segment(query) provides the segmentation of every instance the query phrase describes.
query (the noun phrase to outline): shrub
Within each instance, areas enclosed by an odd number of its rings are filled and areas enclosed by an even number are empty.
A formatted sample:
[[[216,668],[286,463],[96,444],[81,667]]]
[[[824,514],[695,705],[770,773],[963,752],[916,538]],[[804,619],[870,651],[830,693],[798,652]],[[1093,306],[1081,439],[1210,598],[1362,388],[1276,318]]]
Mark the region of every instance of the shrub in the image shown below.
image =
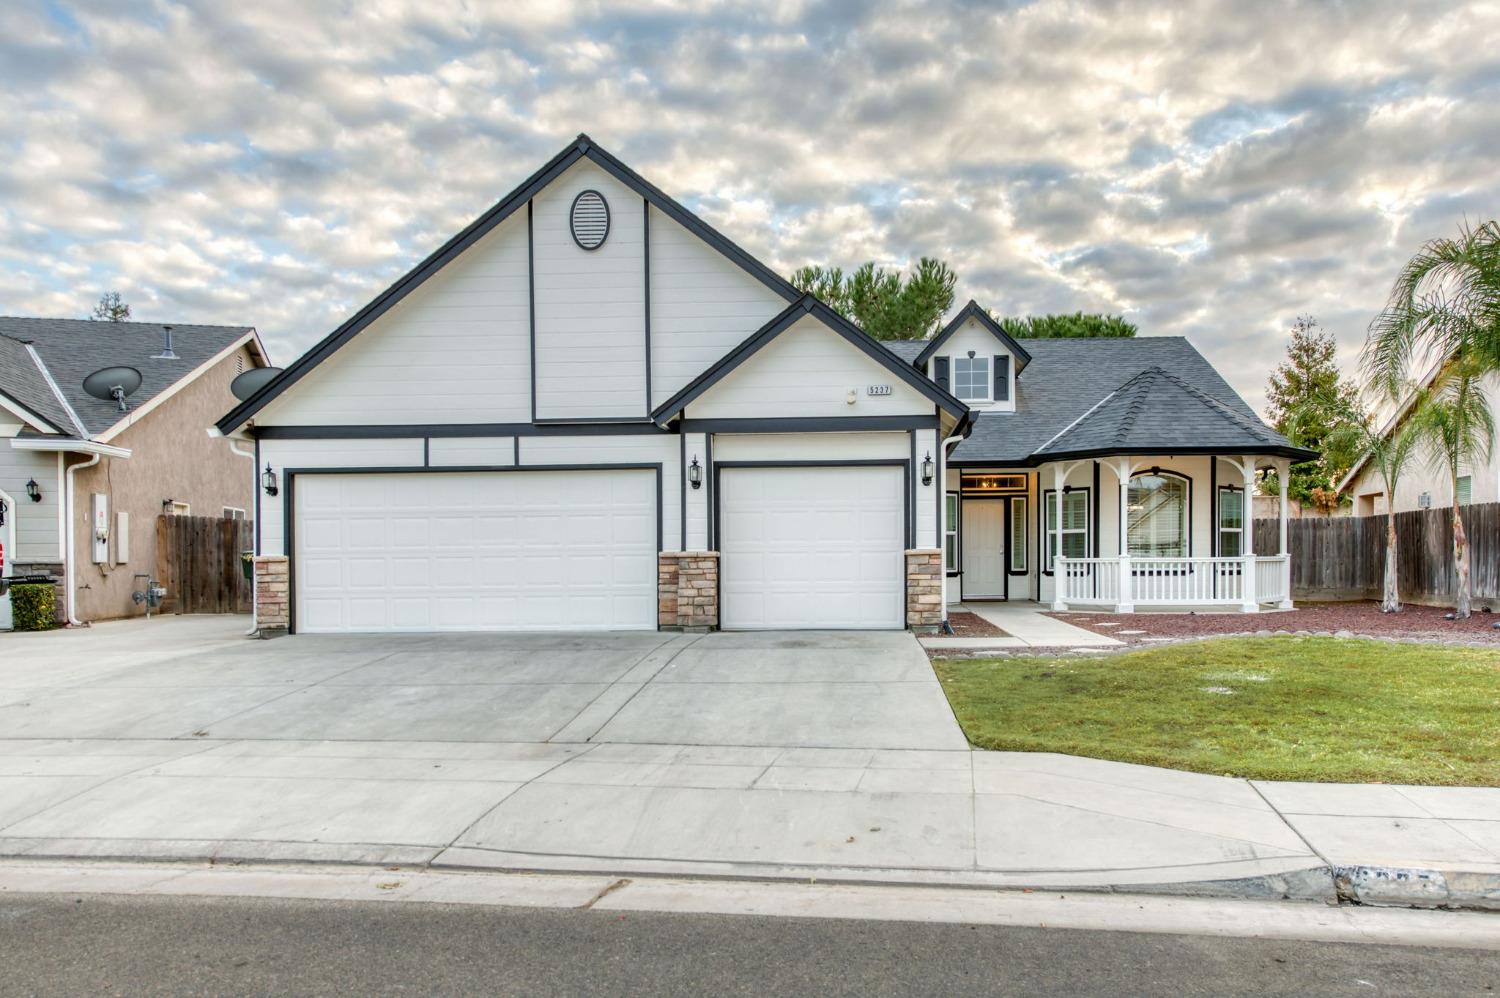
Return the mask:
[[[53,585],[46,583],[12,585],[10,592],[13,626],[15,631],[38,631],[51,629],[56,626],[56,594]]]

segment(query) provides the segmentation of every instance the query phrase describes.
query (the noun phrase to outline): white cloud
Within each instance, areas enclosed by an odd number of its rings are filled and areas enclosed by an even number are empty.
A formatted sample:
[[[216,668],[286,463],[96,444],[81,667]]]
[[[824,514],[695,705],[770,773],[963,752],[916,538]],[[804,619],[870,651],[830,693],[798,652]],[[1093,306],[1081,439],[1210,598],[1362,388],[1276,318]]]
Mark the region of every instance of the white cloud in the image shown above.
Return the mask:
[[[0,312],[83,315],[102,289],[120,289],[144,318],[254,323],[283,362],[303,350],[584,130],[770,263],[788,272],[806,262],[903,264],[923,254],[948,258],[960,275],[960,292],[1007,312],[1089,309],[1125,311],[1149,334],[1188,334],[1256,405],[1293,315],[1318,314],[1351,357],[1396,268],[1419,241],[1495,211],[1500,179],[1500,57],[1473,41],[1500,34],[1500,9],[1482,2],[1281,2],[1273,9],[1226,0],[948,4],[911,1],[881,5],[662,0],[495,3],[390,0],[319,10],[297,0],[245,4],[32,0],[0,10],[0,58],[9,74],[0,111]]]

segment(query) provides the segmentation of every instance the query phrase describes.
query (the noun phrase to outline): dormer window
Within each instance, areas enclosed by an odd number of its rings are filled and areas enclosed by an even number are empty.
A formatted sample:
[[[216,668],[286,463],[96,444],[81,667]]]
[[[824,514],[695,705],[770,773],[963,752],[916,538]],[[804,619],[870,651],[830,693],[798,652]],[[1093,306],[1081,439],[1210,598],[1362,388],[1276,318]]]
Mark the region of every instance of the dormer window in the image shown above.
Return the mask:
[[[990,358],[986,356],[971,356],[955,356],[953,374],[954,393],[961,401],[989,401],[991,397]]]

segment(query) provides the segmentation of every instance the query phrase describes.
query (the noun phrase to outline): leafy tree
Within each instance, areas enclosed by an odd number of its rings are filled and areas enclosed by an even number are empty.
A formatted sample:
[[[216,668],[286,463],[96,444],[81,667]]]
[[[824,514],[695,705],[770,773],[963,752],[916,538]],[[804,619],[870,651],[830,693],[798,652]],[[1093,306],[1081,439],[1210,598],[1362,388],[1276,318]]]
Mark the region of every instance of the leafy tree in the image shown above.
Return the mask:
[[[1086,314],[1080,311],[1072,314],[1055,314],[1021,317],[1009,317],[997,320],[1009,335],[1018,338],[1130,338],[1136,335],[1137,327],[1120,316],[1096,314]]]
[[[1294,445],[1319,451],[1319,458],[1291,465],[1288,486],[1288,496],[1328,514],[1342,501],[1334,486],[1358,456],[1342,448],[1326,447],[1337,432],[1363,420],[1356,385],[1342,376],[1335,362],[1336,343],[1332,334],[1320,330],[1317,321],[1309,316],[1298,316],[1293,325],[1286,359],[1272,372],[1267,389],[1269,422]],[[1273,475],[1267,480],[1266,491],[1280,491]]]
[[[128,320],[131,315],[131,308],[115,290],[102,294],[90,316],[91,320],[115,322],[122,322]]]
[[[1331,434],[1327,446],[1334,452],[1352,452],[1364,458],[1383,480],[1386,498],[1386,556],[1381,610],[1388,613],[1400,612],[1398,561],[1395,496],[1397,487],[1422,438],[1421,427],[1416,420],[1408,419],[1389,433],[1383,435],[1370,417],[1346,423]]]
[[[812,292],[832,308],[861,327],[874,338],[882,340],[918,339],[930,336],[939,328],[943,317],[953,304],[956,276],[943,261],[923,257],[909,276],[879,268],[871,261],[847,276],[840,268],[805,266],[792,275],[791,281],[799,290]]]
[[[1433,468],[1447,471],[1452,493],[1453,548],[1456,572],[1455,616],[1465,619],[1471,615],[1471,585],[1470,552],[1458,497],[1458,474],[1461,463],[1486,461],[1495,440],[1495,425],[1482,384],[1485,369],[1475,361],[1461,361],[1445,372],[1433,388],[1420,398],[1415,420],[1420,436],[1429,445]]]

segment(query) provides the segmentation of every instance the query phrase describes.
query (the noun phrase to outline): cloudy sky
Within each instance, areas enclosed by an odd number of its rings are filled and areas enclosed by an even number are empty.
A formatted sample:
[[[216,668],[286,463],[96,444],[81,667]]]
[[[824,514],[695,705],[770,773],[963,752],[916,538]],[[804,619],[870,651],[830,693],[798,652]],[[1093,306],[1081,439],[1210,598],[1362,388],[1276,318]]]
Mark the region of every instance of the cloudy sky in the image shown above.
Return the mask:
[[[1294,315],[1310,312],[1337,336],[1350,362],[1397,268],[1423,240],[1500,210],[1500,4],[1435,0],[1331,2],[887,3],[770,0],[489,3],[441,0],[69,3],[10,0],[0,8],[0,314],[84,316],[102,290],[120,290],[140,319],[255,324],[279,363],[287,363],[583,131],[767,262],[787,273],[803,263],[904,265],[922,255],[945,257],[960,274],[959,303],[972,297],[1006,315],[1091,309],[1126,314],[1147,334],[1187,334],[1257,407]]]

